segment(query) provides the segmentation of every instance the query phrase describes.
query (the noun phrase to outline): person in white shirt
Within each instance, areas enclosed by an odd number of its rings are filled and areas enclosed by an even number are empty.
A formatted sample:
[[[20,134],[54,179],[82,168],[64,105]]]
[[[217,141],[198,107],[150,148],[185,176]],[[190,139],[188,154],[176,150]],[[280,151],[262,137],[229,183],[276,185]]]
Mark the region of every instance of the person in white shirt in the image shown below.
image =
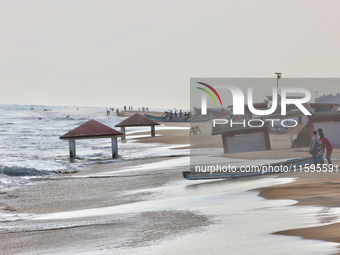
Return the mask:
[[[313,131],[313,138],[312,138],[309,150],[309,152],[312,156],[313,158],[313,162],[316,167],[317,164],[317,160],[316,156],[318,155],[319,151],[319,139],[317,133],[317,131]]]

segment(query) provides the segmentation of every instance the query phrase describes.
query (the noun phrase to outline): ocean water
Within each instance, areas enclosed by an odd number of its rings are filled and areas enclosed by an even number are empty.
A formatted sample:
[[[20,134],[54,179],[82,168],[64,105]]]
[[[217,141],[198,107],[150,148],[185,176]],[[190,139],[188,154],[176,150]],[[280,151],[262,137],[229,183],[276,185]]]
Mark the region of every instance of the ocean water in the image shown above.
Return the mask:
[[[137,158],[155,157],[169,154],[170,153],[168,148],[159,149],[157,144],[152,144],[146,145],[128,142],[119,144],[119,153],[120,157],[117,159],[111,159],[111,139],[93,139],[79,140],[76,142],[77,154],[78,159],[74,160],[69,160],[69,154],[68,141],[59,140],[59,137],[89,120],[94,119],[112,128],[126,118],[116,116],[115,111],[108,116],[106,114],[107,108],[101,107],[38,106],[22,105],[0,105],[0,189],[10,188],[27,183],[32,176],[41,176],[54,174],[59,171],[72,170],[80,171],[85,164],[106,163]],[[129,128],[127,134],[149,130],[149,128],[140,128]],[[182,153],[173,149],[171,153]]]

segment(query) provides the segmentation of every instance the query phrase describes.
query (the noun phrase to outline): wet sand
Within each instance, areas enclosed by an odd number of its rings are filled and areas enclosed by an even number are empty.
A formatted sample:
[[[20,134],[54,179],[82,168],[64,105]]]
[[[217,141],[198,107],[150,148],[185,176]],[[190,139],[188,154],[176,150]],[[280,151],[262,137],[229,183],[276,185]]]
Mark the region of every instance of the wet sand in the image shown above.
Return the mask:
[[[180,179],[180,170],[174,169],[167,171],[158,170],[118,172],[131,167],[165,161],[166,157],[161,159],[149,159],[112,164],[98,164],[89,166],[80,172],[67,177],[35,178],[30,185],[24,185],[18,189],[1,193],[1,205],[2,211],[22,220],[0,223],[3,227],[0,231],[1,244],[0,244],[1,254],[68,254],[85,253],[84,246],[99,251],[105,248],[105,252],[98,254],[120,254],[119,249],[151,245],[152,242],[200,228],[208,224],[210,220],[208,217],[189,210],[152,210],[144,211],[136,205],[140,202],[152,200],[163,195],[156,189]],[[38,218],[51,214],[57,214],[64,212],[72,212],[76,218],[56,219],[42,219]],[[92,209],[100,211],[97,216],[86,216],[78,217],[80,210],[90,210]],[[135,208],[129,213],[124,211],[118,212],[119,206],[125,206]],[[113,208],[108,215],[99,214],[105,208]]]

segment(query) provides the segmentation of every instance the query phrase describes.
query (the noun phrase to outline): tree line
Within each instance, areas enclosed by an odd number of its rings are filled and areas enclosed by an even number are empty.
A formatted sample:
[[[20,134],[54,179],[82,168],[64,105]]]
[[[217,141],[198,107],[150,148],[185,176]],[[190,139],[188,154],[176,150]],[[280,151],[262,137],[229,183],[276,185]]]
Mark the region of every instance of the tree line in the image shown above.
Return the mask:
[[[325,95],[325,94],[315,99],[315,102],[320,103],[336,103],[340,104],[340,94],[338,93],[335,94],[337,95],[328,94],[330,95]]]

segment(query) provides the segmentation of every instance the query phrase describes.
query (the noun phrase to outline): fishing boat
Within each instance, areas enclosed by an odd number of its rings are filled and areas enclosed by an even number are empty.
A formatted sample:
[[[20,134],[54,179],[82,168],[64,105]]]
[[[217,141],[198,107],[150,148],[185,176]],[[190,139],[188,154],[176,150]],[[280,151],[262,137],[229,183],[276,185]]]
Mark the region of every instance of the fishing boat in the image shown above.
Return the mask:
[[[302,158],[298,158],[284,161],[271,164],[262,165],[251,167],[256,170],[250,172],[250,168],[244,167],[244,169],[239,168],[235,168],[235,170],[222,172],[222,171],[217,172],[217,171],[213,172],[207,171],[209,172],[197,172],[193,169],[190,171],[183,171],[182,174],[185,179],[192,180],[222,179],[231,178],[237,178],[244,177],[257,176],[267,174],[274,174],[292,172],[299,172],[304,171],[304,167],[313,163],[313,157],[306,157]],[[322,163],[322,156],[318,154],[317,159],[317,163]]]
[[[231,114],[227,109],[221,108],[208,108],[207,111],[207,115],[212,115],[212,116],[217,118],[219,117],[223,117],[230,116]],[[193,107],[194,111],[196,115],[201,115],[201,108],[199,108]]]
[[[163,122],[161,121],[166,121],[166,118],[163,116],[156,116],[147,114],[143,114],[148,118],[152,120],[157,121]]]
[[[146,117],[152,120],[162,122],[187,122],[189,118],[190,117],[176,117],[170,118],[170,116],[157,116],[146,114],[145,115]]]

